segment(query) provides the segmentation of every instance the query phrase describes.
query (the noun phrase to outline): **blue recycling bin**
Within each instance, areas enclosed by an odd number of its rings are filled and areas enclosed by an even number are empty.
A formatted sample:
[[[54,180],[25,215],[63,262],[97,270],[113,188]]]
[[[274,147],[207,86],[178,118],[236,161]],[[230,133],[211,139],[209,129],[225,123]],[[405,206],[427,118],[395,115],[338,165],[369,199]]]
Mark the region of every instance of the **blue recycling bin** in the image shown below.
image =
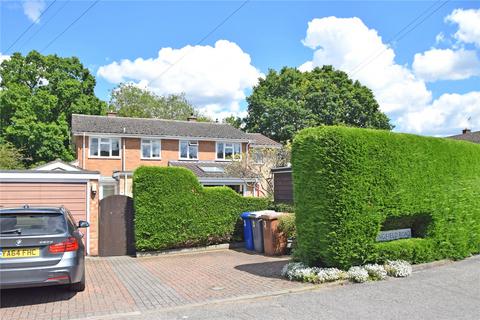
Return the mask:
[[[251,213],[249,212],[245,212],[241,214],[241,218],[243,219],[244,232],[245,248],[248,250],[252,250],[252,252],[255,248],[254,247],[253,235],[252,226]]]

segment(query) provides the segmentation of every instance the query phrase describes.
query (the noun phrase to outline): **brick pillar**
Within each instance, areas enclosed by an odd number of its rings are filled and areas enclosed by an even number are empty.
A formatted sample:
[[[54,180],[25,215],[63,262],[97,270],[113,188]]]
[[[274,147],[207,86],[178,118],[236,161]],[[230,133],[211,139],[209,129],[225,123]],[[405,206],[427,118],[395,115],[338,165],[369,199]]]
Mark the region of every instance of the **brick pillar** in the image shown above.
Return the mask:
[[[93,185],[97,185],[96,186],[97,193],[93,194],[88,189],[90,200],[90,222],[89,220],[90,225],[89,229],[90,241],[90,256],[98,256],[98,242],[99,220],[99,185],[97,180],[90,180],[90,189]]]

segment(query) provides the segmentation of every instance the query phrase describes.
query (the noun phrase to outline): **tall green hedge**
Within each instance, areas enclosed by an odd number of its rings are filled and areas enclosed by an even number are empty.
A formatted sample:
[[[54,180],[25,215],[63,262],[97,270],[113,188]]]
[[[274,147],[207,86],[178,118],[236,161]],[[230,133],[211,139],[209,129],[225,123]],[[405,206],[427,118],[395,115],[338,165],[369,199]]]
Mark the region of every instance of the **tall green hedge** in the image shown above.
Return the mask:
[[[386,131],[340,127],[321,127],[302,130],[293,141],[292,159],[297,231],[297,257],[307,263],[346,268],[352,265],[402,258],[416,263],[445,258],[460,259],[480,251],[480,146],[467,142],[395,133]],[[411,227],[414,238],[377,243],[376,238],[380,230],[398,229],[402,227]]]
[[[239,220],[240,214],[245,211],[262,210],[268,206],[268,200],[261,198],[242,197],[228,187],[215,187],[203,188],[192,172],[184,168],[164,167],[140,167],[134,172],[133,183],[133,192],[135,211],[135,224],[136,246],[138,251],[156,250],[180,247],[213,244],[228,241],[241,235]]]

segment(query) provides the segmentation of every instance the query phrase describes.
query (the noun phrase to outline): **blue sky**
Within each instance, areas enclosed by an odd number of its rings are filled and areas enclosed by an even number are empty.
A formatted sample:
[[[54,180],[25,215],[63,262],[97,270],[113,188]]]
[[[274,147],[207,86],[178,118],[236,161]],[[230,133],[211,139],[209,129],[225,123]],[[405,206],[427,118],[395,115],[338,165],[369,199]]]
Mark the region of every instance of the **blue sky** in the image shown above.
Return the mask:
[[[401,1],[331,1],[250,1],[199,45],[192,48],[205,36],[244,2],[234,1],[100,1],[64,34],[43,51],[45,46],[91,5],[91,1],[56,1],[21,39],[7,52],[7,48],[53,1],[36,0],[32,1],[1,1],[1,25],[0,52],[4,58],[16,50],[25,54],[34,49],[46,54],[54,53],[63,56],[77,56],[97,77],[96,95],[108,101],[110,90],[121,81],[130,81],[161,94],[184,91],[188,98],[204,112],[216,119],[231,114],[245,115],[245,99],[258,79],[271,68],[279,70],[282,66],[299,67],[303,70],[330,63],[372,88],[383,110],[389,115],[399,131],[431,135],[453,134],[467,126],[480,130],[480,3],[476,1]],[[386,42],[422,13],[432,15],[398,41]]]

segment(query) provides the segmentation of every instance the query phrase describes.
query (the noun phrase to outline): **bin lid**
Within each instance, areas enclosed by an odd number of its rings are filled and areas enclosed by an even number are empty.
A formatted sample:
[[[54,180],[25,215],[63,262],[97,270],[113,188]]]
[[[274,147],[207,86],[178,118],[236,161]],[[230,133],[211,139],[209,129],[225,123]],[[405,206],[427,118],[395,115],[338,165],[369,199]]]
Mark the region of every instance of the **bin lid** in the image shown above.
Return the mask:
[[[276,212],[275,211],[271,212],[265,213],[261,215],[261,218],[265,220],[273,220],[277,219],[281,216],[285,214],[286,213],[280,212]]]
[[[244,212],[241,214],[241,218],[245,219],[250,218],[251,213],[249,212]]]
[[[275,213],[275,211],[273,210],[262,210],[260,211],[256,211],[250,212],[250,217],[253,218],[260,218],[261,216]]]

